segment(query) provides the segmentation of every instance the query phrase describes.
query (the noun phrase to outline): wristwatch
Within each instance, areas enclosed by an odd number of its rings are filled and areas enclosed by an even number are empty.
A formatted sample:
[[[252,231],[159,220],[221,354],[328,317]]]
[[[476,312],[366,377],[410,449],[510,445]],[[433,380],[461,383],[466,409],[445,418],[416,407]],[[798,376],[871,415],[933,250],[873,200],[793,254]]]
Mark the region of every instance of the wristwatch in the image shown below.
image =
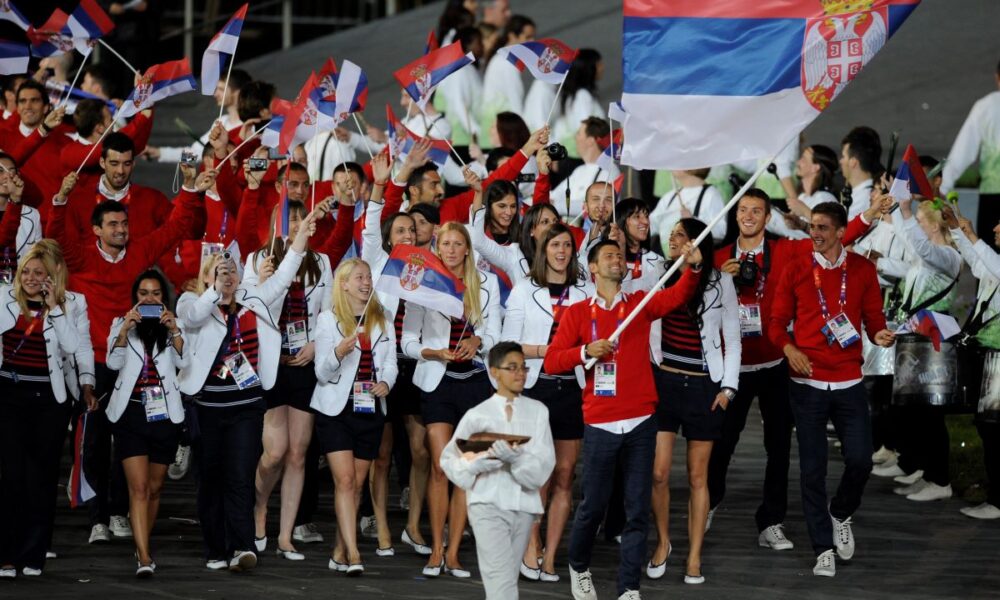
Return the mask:
[[[735,397],[737,393],[735,389],[727,387],[720,389],[726,396],[729,401],[732,401]]]

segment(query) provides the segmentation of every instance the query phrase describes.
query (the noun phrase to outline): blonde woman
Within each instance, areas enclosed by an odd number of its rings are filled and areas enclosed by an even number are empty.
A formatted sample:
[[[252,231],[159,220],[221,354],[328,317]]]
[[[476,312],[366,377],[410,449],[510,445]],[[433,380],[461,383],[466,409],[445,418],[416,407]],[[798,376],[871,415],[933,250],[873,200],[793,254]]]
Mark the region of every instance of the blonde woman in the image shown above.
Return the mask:
[[[444,570],[459,578],[468,578],[472,574],[458,563],[458,551],[466,520],[465,491],[456,488],[449,504],[447,479],[440,466],[441,453],[462,416],[471,408],[492,395],[493,389],[485,369],[486,355],[499,338],[501,323],[498,282],[495,275],[477,270],[470,235],[464,226],[454,221],[442,225],[437,237],[435,250],[447,269],[464,283],[464,316],[457,320],[438,311],[414,304],[408,304],[403,323],[402,352],[417,361],[412,381],[422,392],[422,415],[428,434],[432,468],[427,490],[427,497],[432,535],[432,552],[423,571],[424,576],[437,577]],[[449,524],[448,556],[444,554],[444,529],[446,516]]]
[[[315,434],[322,453],[326,455],[335,485],[335,506],[338,525],[337,541],[329,565],[329,569],[344,572],[349,576],[359,576],[365,571],[357,545],[356,516],[362,488],[366,480],[372,460],[378,455],[386,414],[386,398],[395,382],[397,373],[395,335],[391,320],[373,290],[371,270],[362,259],[352,258],[341,263],[333,278],[333,309],[320,314],[317,329],[315,370],[318,383],[310,405],[317,413]]]
[[[184,325],[190,353],[190,366],[180,372],[181,392],[194,396],[200,432],[198,455],[201,476],[198,492],[198,506],[206,553],[206,567],[213,570],[243,571],[257,566],[254,538],[255,473],[261,450],[265,404],[264,393],[275,385],[280,355],[279,307],[302,263],[308,238],[315,230],[315,216],[312,212],[301,224],[287,254],[272,275],[258,286],[242,283],[237,264],[227,252],[208,260],[199,277],[198,293],[187,292],[178,300],[177,313]]]
[[[65,287],[66,267],[59,254],[44,244],[32,247],[19,261],[12,285],[0,285],[0,297],[6,310],[0,310],[0,469],[4,477],[0,491],[0,578],[14,578],[19,567],[26,576],[41,575],[52,534],[60,454],[71,414],[62,368],[78,349],[81,342],[75,322],[77,316]]]

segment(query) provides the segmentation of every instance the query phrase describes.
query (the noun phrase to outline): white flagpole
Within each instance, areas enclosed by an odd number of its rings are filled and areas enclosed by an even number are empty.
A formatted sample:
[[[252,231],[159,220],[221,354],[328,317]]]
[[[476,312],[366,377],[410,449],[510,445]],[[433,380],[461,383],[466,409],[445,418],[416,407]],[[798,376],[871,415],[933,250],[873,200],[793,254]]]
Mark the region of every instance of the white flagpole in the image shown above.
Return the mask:
[[[58,106],[62,106],[66,104],[71,96],[72,91],[81,74],[92,51],[84,55],[83,61],[78,69],[74,78],[67,89],[65,98],[61,98]]]
[[[113,130],[113,123],[107,127],[96,142],[91,145],[90,149],[86,155],[84,160],[76,170],[77,176],[86,164],[89,159],[108,133]]]
[[[467,166],[450,142],[445,136],[442,141],[445,141],[452,153],[460,164],[463,169]],[[430,133],[425,114],[423,108],[418,106],[424,122],[425,128],[425,132],[424,136],[428,139],[432,139]]]
[[[797,139],[799,134],[797,132],[794,137],[784,144],[781,149],[762,164],[725,206],[725,207],[708,222],[703,232],[692,242],[692,246],[697,247],[710,233],[713,227],[732,209],[751,187],[756,180],[766,171],[767,165],[774,161],[777,157],[793,140]],[[615,330],[608,339],[613,342],[618,339],[624,330],[654,296],[656,292],[650,291]],[[651,290],[656,290],[664,285],[669,278],[678,270],[684,259],[682,257],[675,261],[654,286]],[[585,369],[590,369],[598,360],[591,356],[585,364]],[[712,268],[712,265],[707,265],[707,268]]]
[[[228,155],[218,164],[226,164],[231,157],[236,154],[237,151],[250,141],[259,136],[266,130],[266,127],[262,127],[252,135],[242,142]]]
[[[614,129],[613,127],[614,121],[609,115],[608,119],[609,123],[611,158],[613,164],[614,162],[614,158],[615,154],[614,149]],[[617,200],[613,196],[612,201],[612,222],[616,222],[616,208]],[[610,185],[610,172],[608,172],[608,177],[606,178],[604,192],[606,194]]]
[[[367,142],[367,136],[363,131],[361,125],[359,121],[356,113],[352,113],[352,117],[360,135],[364,138],[364,142],[365,148],[369,155],[371,161],[374,157],[369,146]]]
[[[546,125],[550,124],[551,118],[558,103],[560,93],[562,89],[565,82],[565,76],[560,83],[557,89],[555,97],[551,108],[546,119]]]
[[[98,37],[98,42],[107,49],[118,58],[136,75],[140,74],[138,70],[128,62],[125,58],[109,45],[102,39]]]
[[[224,86],[224,90],[222,100],[220,104],[219,114],[216,120],[221,120],[224,110],[225,110],[226,96],[228,92],[228,86],[233,65],[235,61],[235,55],[236,47],[233,48],[233,53],[230,57],[227,73]],[[238,37],[237,39],[237,47],[238,45]]]

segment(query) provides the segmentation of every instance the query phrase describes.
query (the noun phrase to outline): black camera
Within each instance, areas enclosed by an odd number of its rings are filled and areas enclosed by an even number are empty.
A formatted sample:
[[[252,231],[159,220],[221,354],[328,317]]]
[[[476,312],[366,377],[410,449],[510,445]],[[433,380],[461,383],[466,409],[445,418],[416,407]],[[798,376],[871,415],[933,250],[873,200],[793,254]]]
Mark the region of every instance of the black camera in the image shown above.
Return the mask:
[[[751,252],[744,259],[739,262],[739,270],[733,280],[736,285],[741,286],[751,286],[755,284],[758,275],[759,267],[756,262],[755,258],[755,254]]]
[[[566,159],[568,155],[566,147],[556,142],[549,145],[545,149],[549,157],[553,161],[558,161]]]
[[[191,167],[195,167],[199,165],[200,160],[199,156],[193,152],[185,150],[181,153],[180,164]]]
[[[536,180],[536,175],[532,173],[522,173],[515,178],[514,183],[518,184],[525,183],[534,183]]]
[[[268,159],[264,158],[249,158],[247,160],[248,168],[252,171],[263,171],[267,170],[268,166]]]

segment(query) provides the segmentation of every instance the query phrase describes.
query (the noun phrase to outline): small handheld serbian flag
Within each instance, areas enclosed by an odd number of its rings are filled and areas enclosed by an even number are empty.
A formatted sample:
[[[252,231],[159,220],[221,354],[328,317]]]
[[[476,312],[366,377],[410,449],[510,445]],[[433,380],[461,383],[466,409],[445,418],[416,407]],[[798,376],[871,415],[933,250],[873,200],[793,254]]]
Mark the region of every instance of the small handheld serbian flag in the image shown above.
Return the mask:
[[[434,51],[439,49],[440,46],[437,37],[436,32],[432,29],[429,33],[425,46],[424,55],[426,55]]]
[[[534,78],[549,84],[559,84],[563,82],[573,61],[578,54],[577,50],[554,38],[543,38],[531,41],[504,47],[497,50],[497,55],[505,58],[523,72],[526,67]]]
[[[153,106],[156,102],[185,92],[192,91],[196,88],[196,81],[192,75],[188,58],[177,60],[151,66],[141,78],[139,83],[118,110],[115,118],[128,118],[140,112]]]
[[[30,52],[28,46],[24,44],[4,40],[0,40],[0,75],[16,75],[26,73],[28,69],[30,58]]]
[[[323,66],[317,74],[317,84],[322,93],[322,100],[329,102],[334,102],[336,98],[338,79],[338,74],[336,64],[332,58],[328,58],[325,62]]]
[[[475,57],[471,53],[463,53],[460,42],[455,42],[449,45],[429,53],[419,58],[398,70],[394,74],[395,78],[419,106],[423,109],[437,85],[448,76],[469,64],[475,62]]]
[[[909,200],[915,195],[919,195],[929,200],[934,198],[933,189],[927,178],[916,151],[911,143],[906,149],[903,158],[891,187],[889,193],[896,201]]]
[[[959,333],[961,329],[954,317],[926,309],[920,309],[898,328],[896,334],[912,333],[919,334],[927,337],[931,340],[935,351],[940,351],[942,341],[946,340]]]
[[[388,141],[389,156],[391,160],[400,160],[408,154],[416,142],[422,139],[428,139],[431,144],[428,154],[428,159],[437,165],[439,169],[443,168],[449,158],[450,150],[447,141],[433,138],[421,138],[416,135],[397,119],[390,106],[387,103]]]
[[[85,466],[88,462],[85,458],[85,446],[84,441],[89,418],[91,413],[85,412],[77,418],[77,424],[73,438],[73,456],[74,460],[70,478],[70,498],[71,508],[77,508],[96,496],[96,492],[91,485],[87,476]]]
[[[286,154],[298,145],[314,137],[318,132],[332,130],[338,125],[334,115],[335,103],[323,100],[324,92],[320,87],[315,73],[311,73],[290,109],[284,113],[285,120],[283,124],[279,138],[279,152]]]
[[[615,130],[608,135],[597,139],[597,144],[603,150],[596,160],[597,166],[606,171],[613,171],[616,167],[616,163],[620,161],[623,142],[623,130],[620,128]]]
[[[28,27],[27,34],[32,43],[32,50],[35,55],[44,57],[60,55],[75,49],[84,55],[88,55],[98,40],[115,28],[112,21],[95,0],[83,0],[72,13],[68,15],[60,9],[55,10],[40,28]]]
[[[0,21],[8,21],[13,23],[20,27],[23,30],[27,30],[31,24],[20,12],[16,7],[11,0],[8,0],[0,2]]]
[[[335,112],[337,123],[341,122],[354,112],[363,111],[367,101],[368,89],[367,77],[359,66],[348,60],[344,60],[341,66],[340,74],[336,76],[336,99]]]
[[[401,244],[393,248],[385,265],[375,284],[376,290],[437,311],[454,318],[462,318],[464,314],[464,284],[450,272],[438,256],[428,250],[409,245]]]
[[[203,55],[201,78],[201,91],[203,95],[214,95],[216,85],[221,78],[223,69],[227,59],[232,60],[237,48],[242,28],[249,4],[244,4],[229,20],[226,24],[211,40]]]

